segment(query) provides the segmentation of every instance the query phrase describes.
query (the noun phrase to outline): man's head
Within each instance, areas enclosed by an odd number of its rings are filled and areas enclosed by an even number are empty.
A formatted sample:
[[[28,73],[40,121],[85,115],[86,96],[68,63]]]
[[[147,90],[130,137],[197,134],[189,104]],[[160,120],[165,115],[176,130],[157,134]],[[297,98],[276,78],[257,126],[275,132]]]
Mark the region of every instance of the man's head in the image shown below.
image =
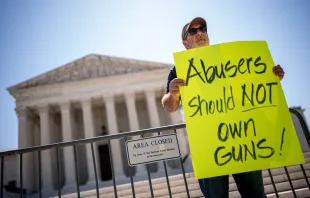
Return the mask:
[[[195,18],[184,26],[182,30],[182,42],[184,46],[186,49],[190,49],[200,47],[209,45],[209,38],[207,32],[207,26],[206,22],[203,18],[199,17],[197,17]]]

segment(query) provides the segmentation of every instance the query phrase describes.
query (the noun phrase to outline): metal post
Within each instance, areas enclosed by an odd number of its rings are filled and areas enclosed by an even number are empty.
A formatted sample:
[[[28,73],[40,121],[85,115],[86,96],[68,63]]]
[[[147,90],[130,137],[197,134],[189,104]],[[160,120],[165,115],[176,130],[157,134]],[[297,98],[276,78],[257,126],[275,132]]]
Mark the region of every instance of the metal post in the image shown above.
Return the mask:
[[[132,171],[132,167],[130,166],[127,168],[129,169],[130,177],[131,185],[133,196],[133,198],[137,197],[135,196],[135,192],[133,180]],[[127,136],[126,138],[125,136],[125,143],[128,139]]]
[[[118,197],[117,192],[115,177],[115,175],[113,163],[113,157],[111,151],[111,142],[112,141],[108,140],[109,153],[110,155],[111,167],[113,182],[114,188],[115,198],[116,198]]]
[[[77,156],[76,145],[74,145],[74,154],[75,168],[76,178],[77,192],[78,198],[80,198],[80,194],[79,183],[79,178],[78,169]]]
[[[23,196],[23,163],[22,158],[23,160],[22,155],[23,155],[21,152],[20,157],[20,197],[22,198]]]
[[[172,196],[170,184],[168,175],[167,166],[165,161],[163,161],[163,162],[165,173],[167,185],[169,194],[169,197],[172,198]],[[158,132],[158,135],[160,135],[160,132]]]
[[[97,170],[96,165],[96,161],[94,151],[94,147],[92,142],[91,144],[92,157],[93,161],[94,169],[96,184],[96,190],[97,198],[99,198],[99,192],[98,181]]]
[[[60,148],[56,147],[56,155],[57,169],[57,177],[58,181],[57,179],[58,183],[58,197],[61,198],[61,193],[60,178],[60,172],[59,168],[60,170],[59,165],[59,149]]]
[[[274,190],[277,198],[279,198],[278,192],[276,186],[275,187],[275,182],[274,182],[272,174],[270,169],[268,169],[268,172],[271,179]]]
[[[39,168],[38,172],[39,174],[38,173],[39,179],[39,198],[42,198],[42,177],[41,173],[42,175],[41,170],[41,151],[38,151],[38,162]]]
[[[190,198],[190,196],[188,186],[186,177],[184,168],[182,160],[182,158],[179,158],[181,167],[182,168],[182,172],[184,181],[187,194],[187,197]],[[174,134],[178,135],[177,134],[176,129],[174,129]]]
[[[153,190],[152,185],[151,176],[150,175],[149,164],[146,164],[147,171],[149,184],[151,195],[152,198],[154,198]],[[144,137],[143,133],[141,137],[143,138]]]
[[[303,165],[301,163],[300,165],[301,169],[303,173],[305,179],[309,189],[310,191],[310,184],[308,180],[308,178],[304,169]]]
[[[289,175],[289,173],[286,166],[284,166],[285,171],[289,181],[290,186],[292,190],[294,197],[295,198],[297,198],[294,188],[293,184],[292,183],[291,179]]]

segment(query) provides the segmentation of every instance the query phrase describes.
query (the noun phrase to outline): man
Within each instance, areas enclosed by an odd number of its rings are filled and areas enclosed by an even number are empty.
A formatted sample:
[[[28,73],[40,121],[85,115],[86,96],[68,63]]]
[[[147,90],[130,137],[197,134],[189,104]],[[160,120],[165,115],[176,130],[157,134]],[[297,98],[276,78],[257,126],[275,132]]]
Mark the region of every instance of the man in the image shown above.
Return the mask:
[[[233,174],[233,177],[237,185],[238,190],[242,197],[243,198],[266,198],[263,182],[262,171],[252,171],[252,172]],[[209,45],[209,39],[207,31],[207,24],[205,20],[201,17],[197,17],[190,22],[185,25],[182,30],[182,43],[186,49],[190,49]],[[170,72],[168,76],[168,80],[165,94],[162,99],[162,104],[165,110],[169,112],[173,112],[178,110],[180,103],[180,96],[179,87],[185,85],[184,80],[177,78],[175,67],[173,67]],[[199,179],[199,183],[201,190],[205,197],[210,198],[229,198],[229,179],[228,175],[224,176],[220,176],[211,178]],[[284,72],[280,65],[276,65],[273,69],[274,74],[278,76],[281,81],[284,76]]]

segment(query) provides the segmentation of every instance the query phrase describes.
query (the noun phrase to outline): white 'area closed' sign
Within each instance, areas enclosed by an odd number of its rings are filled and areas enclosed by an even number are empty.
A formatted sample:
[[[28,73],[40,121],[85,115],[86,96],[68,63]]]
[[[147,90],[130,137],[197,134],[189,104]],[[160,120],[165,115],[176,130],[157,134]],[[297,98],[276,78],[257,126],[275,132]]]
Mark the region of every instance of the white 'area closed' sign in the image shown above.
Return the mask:
[[[127,153],[128,163],[131,166],[165,160],[174,159],[180,157],[180,151],[178,141],[176,134],[167,134],[169,135],[154,136],[146,138],[134,140],[128,140],[126,143],[126,149]]]

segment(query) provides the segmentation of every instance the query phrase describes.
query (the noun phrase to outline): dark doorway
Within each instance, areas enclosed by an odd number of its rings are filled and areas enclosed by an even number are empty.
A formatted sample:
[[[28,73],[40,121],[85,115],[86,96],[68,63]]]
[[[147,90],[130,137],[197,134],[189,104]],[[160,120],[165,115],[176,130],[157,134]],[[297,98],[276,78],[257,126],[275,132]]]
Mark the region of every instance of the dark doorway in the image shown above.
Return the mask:
[[[99,152],[100,163],[101,175],[101,179],[102,181],[111,180],[112,178],[112,173],[111,168],[110,157],[109,148],[107,144],[103,144],[105,145],[100,145],[98,146]]]

